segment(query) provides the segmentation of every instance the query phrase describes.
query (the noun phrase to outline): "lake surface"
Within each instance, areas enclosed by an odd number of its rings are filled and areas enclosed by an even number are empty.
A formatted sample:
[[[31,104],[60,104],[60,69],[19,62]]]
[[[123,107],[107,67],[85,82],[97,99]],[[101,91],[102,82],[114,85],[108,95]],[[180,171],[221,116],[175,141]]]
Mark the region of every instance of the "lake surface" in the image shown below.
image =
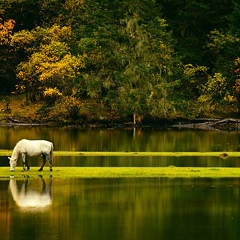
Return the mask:
[[[13,149],[16,143],[22,138],[37,139],[46,139],[53,142],[55,150],[84,151],[147,151],[151,152],[158,151],[176,151],[180,152],[197,151],[240,151],[240,132],[215,131],[185,130],[154,130],[148,129],[144,130],[122,129],[85,129],[64,127],[60,128],[46,127],[0,127],[0,149]],[[100,166],[104,167],[139,166],[150,166],[154,167],[161,166],[168,166],[172,165],[176,166],[223,167],[240,167],[240,159],[236,158],[230,158],[224,159],[217,157],[184,157],[186,158],[166,157],[78,157],[55,157],[54,164],[56,166]],[[0,157],[0,166],[8,166],[8,159],[5,157]],[[30,166],[39,166],[43,160],[29,160]]]
[[[152,239],[177,240],[203,239],[210,240],[240,239],[240,230],[239,226],[240,216],[239,196],[240,192],[240,179],[171,179],[167,178],[137,179],[44,179],[46,186],[45,193],[42,189],[44,181],[40,178],[36,180],[16,180],[12,179],[0,181],[0,225],[1,239],[8,240],[34,239],[39,240],[46,239],[53,240],[80,239],[85,240],[98,239],[105,240],[109,239],[140,240]],[[29,206],[28,198],[35,199],[40,206]],[[43,193],[47,195],[39,200]],[[51,202],[47,201],[51,195]]]
[[[20,180],[10,176],[8,180],[0,180],[0,238],[6,240],[40,240],[44,239],[53,240],[69,239],[74,240],[89,240],[93,239],[106,240],[149,240],[153,239],[174,240],[234,240],[240,238],[240,178],[211,179],[207,178],[164,178],[88,179],[68,179],[46,178],[32,179],[27,177]],[[238,132],[179,130],[159,130],[105,129],[58,128],[44,127],[0,127],[0,149],[13,149],[17,141],[23,138],[36,139],[46,139],[54,142],[55,150],[99,151],[239,151],[240,138]],[[121,166],[191,166],[240,167],[240,159],[236,157],[224,159],[217,157],[141,157],[55,157],[54,166]],[[30,166],[37,166],[41,165],[41,159],[29,159]],[[8,166],[7,157],[0,157],[0,166]],[[20,160],[17,165],[22,165]]]

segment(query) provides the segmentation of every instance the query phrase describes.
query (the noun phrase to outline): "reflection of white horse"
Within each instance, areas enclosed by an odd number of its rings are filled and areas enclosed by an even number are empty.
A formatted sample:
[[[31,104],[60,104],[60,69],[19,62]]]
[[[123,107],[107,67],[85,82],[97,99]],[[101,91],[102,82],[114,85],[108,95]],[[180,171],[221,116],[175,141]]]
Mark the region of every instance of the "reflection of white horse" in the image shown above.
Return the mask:
[[[50,181],[48,188],[47,187],[45,182],[43,178],[42,177],[43,188],[42,186],[42,191],[38,191],[33,189],[29,189],[28,186],[28,178],[22,185],[21,190],[18,189],[17,183],[15,179],[11,179],[9,183],[9,187],[14,200],[19,207],[26,208],[43,208],[51,205],[52,203],[52,178]]]
[[[38,156],[42,155],[43,159],[43,163],[39,171],[42,171],[44,166],[45,166],[47,160],[49,161],[50,165],[50,171],[52,171],[53,151],[53,143],[45,140],[33,140],[21,139],[16,145],[13,150],[12,156],[10,158],[9,156],[10,162],[10,171],[14,171],[17,164],[17,161],[20,155],[22,156],[23,164],[23,171],[31,169],[30,168],[28,164],[27,157],[28,156],[32,157],[34,156]]]

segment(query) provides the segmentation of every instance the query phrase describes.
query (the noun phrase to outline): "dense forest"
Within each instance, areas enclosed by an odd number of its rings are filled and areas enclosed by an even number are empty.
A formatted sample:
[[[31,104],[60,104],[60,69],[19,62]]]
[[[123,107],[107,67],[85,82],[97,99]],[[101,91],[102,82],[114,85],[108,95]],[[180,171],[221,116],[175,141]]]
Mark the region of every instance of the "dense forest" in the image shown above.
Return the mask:
[[[217,115],[238,114],[240,107],[240,5],[239,0],[56,0],[0,0],[0,93],[1,97],[19,95],[24,96],[26,104],[39,102],[44,103],[42,108],[44,112],[55,109],[55,117],[63,115],[72,119],[81,119],[81,110],[86,104],[97,104],[96,112],[107,111],[124,117],[131,116],[135,120],[183,117],[187,118],[206,117]]]

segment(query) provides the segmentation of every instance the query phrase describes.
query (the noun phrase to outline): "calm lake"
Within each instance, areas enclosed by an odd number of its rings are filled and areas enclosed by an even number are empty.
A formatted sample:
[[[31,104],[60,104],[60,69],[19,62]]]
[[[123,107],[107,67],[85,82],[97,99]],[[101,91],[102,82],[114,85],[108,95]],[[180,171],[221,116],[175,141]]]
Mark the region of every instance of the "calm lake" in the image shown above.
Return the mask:
[[[147,240],[155,239],[174,240],[212,240],[240,239],[240,230],[239,226],[240,216],[239,196],[240,192],[240,179],[221,179],[217,180],[209,179],[181,179],[155,178],[153,179],[64,179],[44,179],[47,188],[43,190],[43,179],[31,180],[17,180],[12,179],[0,181],[0,225],[1,239],[8,240],[40,240],[44,239],[55,240],[67,239],[76,240],[93,240],[97,239],[106,240]]]
[[[54,142],[54,150],[91,151],[146,151],[152,152],[157,151],[195,152],[210,151],[240,151],[240,136],[239,132],[179,130],[153,130],[149,129],[145,130],[121,129],[85,129],[64,127],[60,128],[46,127],[0,127],[0,149],[8,149],[12,150],[17,142],[22,138],[37,139],[45,139]],[[222,159],[218,157],[182,157],[177,158],[175,157],[109,157],[55,157],[54,162],[54,166],[100,166],[104,167],[148,166],[154,167],[161,166],[168,166],[172,165],[176,166],[223,167],[240,167],[240,159],[236,158],[232,158]],[[38,166],[43,162],[40,157],[39,160],[29,160],[30,166]],[[0,166],[8,166],[9,162],[6,157],[0,157]],[[20,160],[18,165],[22,165]]]
[[[82,240],[89,240],[93,239],[106,240],[118,239],[131,240],[161,239],[166,240],[198,240],[211,239],[228,240],[240,239],[240,178],[211,179],[207,178],[174,178],[78,179],[65,179],[47,178],[31,179],[26,176],[25,180],[16,179],[9,174],[9,179],[0,180],[0,227],[1,239],[8,240],[38,240],[42,239],[57,240],[61,239]],[[97,129],[63,128],[39,127],[0,127],[0,149],[12,149],[18,140],[23,138],[36,139],[46,139],[54,142],[55,150],[101,151],[239,151],[240,145],[239,132],[167,130]],[[55,166],[163,166],[191,166],[240,167],[240,159],[236,157],[224,159],[217,157],[190,157],[184,158],[158,157],[55,157],[54,162]],[[29,159],[30,166],[37,166],[41,163],[41,159]],[[0,166],[8,166],[8,161],[6,157],[0,157]],[[20,160],[17,165],[22,165]]]

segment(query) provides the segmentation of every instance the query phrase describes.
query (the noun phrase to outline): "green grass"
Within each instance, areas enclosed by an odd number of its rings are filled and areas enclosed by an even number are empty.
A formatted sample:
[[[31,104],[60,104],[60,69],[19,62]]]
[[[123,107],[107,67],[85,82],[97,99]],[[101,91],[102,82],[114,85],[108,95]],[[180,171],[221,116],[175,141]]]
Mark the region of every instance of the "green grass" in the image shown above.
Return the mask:
[[[202,178],[206,177],[213,178],[233,178],[240,177],[240,168],[220,168],[198,167],[176,167],[172,166],[166,167],[54,167],[52,172],[49,171],[49,167],[47,165],[42,172],[38,172],[38,167],[32,167],[29,171],[23,172],[21,167],[16,168],[15,172],[10,172],[10,167],[0,167],[0,179],[7,179],[14,176],[16,178],[23,178],[24,176],[28,176],[32,178],[38,178],[39,175],[46,176],[52,176],[56,178],[154,178],[164,177],[173,178]]]
[[[163,177],[168,177],[172,178],[177,177],[193,178],[204,177],[214,178],[233,177],[240,177],[240,168],[236,168],[192,167],[176,167],[172,166],[166,167],[54,167],[53,172],[50,172],[48,166],[46,166],[43,172],[38,172],[38,167],[32,167],[30,171],[22,172],[22,167],[17,167],[15,172],[10,172],[10,167],[0,167],[0,178],[8,178],[12,176],[18,178],[22,178],[26,175],[33,178],[36,178],[40,175],[52,176],[58,178],[140,178]],[[134,156],[138,157],[143,156],[161,157],[165,156],[172,157],[187,157],[206,156],[226,158],[229,157],[239,157],[239,152],[90,152],[68,151],[55,151],[53,156],[78,156],[82,157],[97,156],[120,156],[127,157]],[[10,156],[13,150],[0,150],[0,156]]]
[[[54,151],[54,156],[83,156],[81,157],[87,156],[85,157],[94,156],[106,156],[111,157],[109,156],[114,156],[131,157],[129,156],[144,157],[148,156],[155,157],[198,157],[196,156],[203,157],[219,157],[223,158],[232,157],[239,157],[240,153],[238,152],[93,152],[73,151]],[[12,150],[1,150],[0,148],[0,156],[11,156],[12,152]]]

